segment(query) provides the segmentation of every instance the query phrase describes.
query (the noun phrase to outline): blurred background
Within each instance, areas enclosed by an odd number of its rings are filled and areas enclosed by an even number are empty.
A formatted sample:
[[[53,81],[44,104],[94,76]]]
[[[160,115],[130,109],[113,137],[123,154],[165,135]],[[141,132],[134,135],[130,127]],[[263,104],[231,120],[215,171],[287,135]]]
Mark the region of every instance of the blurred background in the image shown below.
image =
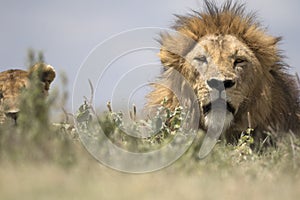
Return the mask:
[[[59,88],[60,84],[59,78],[61,72],[65,72],[69,80],[68,89],[70,96],[66,109],[71,109],[71,98],[76,75],[80,73],[80,66],[85,63],[87,57],[95,47],[112,36],[135,28],[148,27],[168,28],[172,25],[175,18],[173,14],[185,14],[192,9],[200,9],[204,1],[198,0],[154,0],[150,1],[128,0],[124,1],[104,0],[73,1],[69,0],[61,1],[56,0],[50,1],[44,1],[30,0],[26,1],[6,0],[1,0],[0,7],[0,24],[1,28],[0,39],[0,71],[12,68],[26,69],[27,50],[31,48],[38,51],[43,51],[47,62],[56,68],[59,76],[51,86]],[[250,11],[257,11],[257,14],[263,25],[267,27],[270,34],[277,36],[283,36],[281,47],[287,56],[286,61],[291,67],[291,73],[300,72],[300,68],[298,64],[298,50],[300,30],[300,1],[296,0],[277,1],[271,0],[255,0],[246,2]],[[130,65],[129,67],[142,65],[146,63],[156,63],[152,74],[147,71],[148,82],[159,73],[159,61],[156,55],[158,49],[153,49],[148,53],[127,58],[121,64],[117,62],[111,72],[107,72],[107,79],[99,90],[112,91],[111,85],[115,86],[122,75],[117,73],[122,66]],[[80,98],[75,103],[76,109],[82,102],[81,97],[90,95],[88,81],[79,80],[79,85],[74,88],[80,92],[75,96]],[[155,39],[160,34],[150,30],[149,40],[153,40],[153,46],[159,47]],[[96,88],[101,84],[98,73],[95,79],[91,78],[93,84]],[[98,101],[101,104],[110,99],[113,94],[107,93],[106,97]],[[126,80],[133,80],[143,74],[142,70],[133,77],[128,76]],[[132,64],[130,60],[139,59],[141,61]],[[112,43],[109,45],[122,45],[122,43]],[[118,91],[126,91],[121,86]],[[125,80],[122,86],[127,85]],[[89,77],[88,73],[84,78]],[[222,0],[216,2],[223,2]]]

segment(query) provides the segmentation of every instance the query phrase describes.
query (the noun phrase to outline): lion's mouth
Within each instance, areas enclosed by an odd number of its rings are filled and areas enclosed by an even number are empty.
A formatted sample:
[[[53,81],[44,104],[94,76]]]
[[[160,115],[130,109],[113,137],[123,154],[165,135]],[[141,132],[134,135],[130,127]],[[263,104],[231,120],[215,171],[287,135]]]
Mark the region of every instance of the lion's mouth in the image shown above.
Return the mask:
[[[235,108],[228,102],[223,99],[219,98],[221,99],[218,99],[214,101],[209,103],[202,107],[203,111],[203,112],[205,115],[209,113],[212,109],[223,109],[227,108],[225,109],[230,112],[234,115],[235,112]]]

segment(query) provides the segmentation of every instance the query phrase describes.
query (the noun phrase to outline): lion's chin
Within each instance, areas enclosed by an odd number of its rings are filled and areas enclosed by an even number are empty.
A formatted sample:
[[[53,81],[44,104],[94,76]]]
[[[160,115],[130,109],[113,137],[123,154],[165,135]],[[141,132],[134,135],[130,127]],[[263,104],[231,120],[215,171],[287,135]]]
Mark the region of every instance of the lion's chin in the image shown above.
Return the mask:
[[[217,133],[222,133],[226,131],[230,125],[233,119],[233,115],[232,113],[227,111],[224,113],[225,112],[211,111],[213,112],[209,112],[204,118],[205,119],[204,121],[206,129]]]
[[[234,117],[234,114],[235,110],[231,104],[221,99],[220,99],[203,106],[204,121],[205,125],[205,126],[208,131],[212,131],[217,133],[221,133],[227,130],[231,123]]]

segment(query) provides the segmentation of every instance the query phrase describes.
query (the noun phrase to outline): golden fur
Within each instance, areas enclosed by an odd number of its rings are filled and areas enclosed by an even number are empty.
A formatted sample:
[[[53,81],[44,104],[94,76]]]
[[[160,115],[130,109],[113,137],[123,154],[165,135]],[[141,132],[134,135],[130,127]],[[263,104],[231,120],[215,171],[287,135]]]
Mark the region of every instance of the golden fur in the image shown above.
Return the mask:
[[[265,131],[286,132],[290,130],[298,135],[300,127],[299,118],[300,112],[298,87],[294,78],[287,73],[288,66],[284,63],[282,54],[278,47],[278,43],[282,38],[268,35],[257,20],[253,13],[246,14],[244,5],[228,1],[220,7],[209,1],[205,1],[205,9],[200,12],[194,11],[191,15],[177,16],[177,20],[173,28],[176,33],[172,34],[165,33],[161,34],[161,48],[159,56],[165,69],[162,75],[164,86],[158,83],[154,87],[154,91],[149,94],[149,106],[158,105],[165,96],[168,100],[168,107],[173,108],[179,105],[178,99],[169,88],[181,88],[184,83],[170,78],[171,70],[176,70],[185,78],[195,94],[198,101],[200,116],[199,128],[207,130],[208,126],[218,123],[218,115],[223,113],[218,108],[222,105],[226,105],[225,119],[223,132],[228,140],[231,140],[248,127],[247,112],[251,115],[251,125],[258,137]],[[210,111],[214,102],[216,106],[215,112]]]
[[[47,95],[51,83],[55,77],[55,71],[53,67],[49,65],[43,64],[38,63],[33,66],[27,71],[16,69],[11,69],[0,73],[0,121],[4,121],[6,117],[10,117],[16,120],[17,114],[19,111],[20,95],[22,90],[29,87],[30,82],[30,77],[37,72],[38,77],[41,82],[43,94]]]

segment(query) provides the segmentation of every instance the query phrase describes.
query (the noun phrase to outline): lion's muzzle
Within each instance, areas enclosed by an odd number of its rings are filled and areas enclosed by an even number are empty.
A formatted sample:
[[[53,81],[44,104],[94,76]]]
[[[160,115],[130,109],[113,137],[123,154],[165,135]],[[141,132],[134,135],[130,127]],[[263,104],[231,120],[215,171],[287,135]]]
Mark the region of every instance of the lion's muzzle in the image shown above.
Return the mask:
[[[209,113],[212,109],[215,110],[226,110],[233,114],[233,116],[235,112],[235,108],[232,105],[227,99],[226,94],[226,89],[232,88],[235,84],[234,80],[228,79],[223,80],[216,78],[211,78],[206,81],[208,89],[209,89],[210,93],[210,98],[209,102],[202,106],[203,114],[205,115]]]
[[[229,79],[221,80],[217,78],[210,78],[210,79],[206,81],[207,85],[212,89],[215,89],[221,92],[222,91],[230,88],[234,86],[235,84],[235,83],[233,80]]]

